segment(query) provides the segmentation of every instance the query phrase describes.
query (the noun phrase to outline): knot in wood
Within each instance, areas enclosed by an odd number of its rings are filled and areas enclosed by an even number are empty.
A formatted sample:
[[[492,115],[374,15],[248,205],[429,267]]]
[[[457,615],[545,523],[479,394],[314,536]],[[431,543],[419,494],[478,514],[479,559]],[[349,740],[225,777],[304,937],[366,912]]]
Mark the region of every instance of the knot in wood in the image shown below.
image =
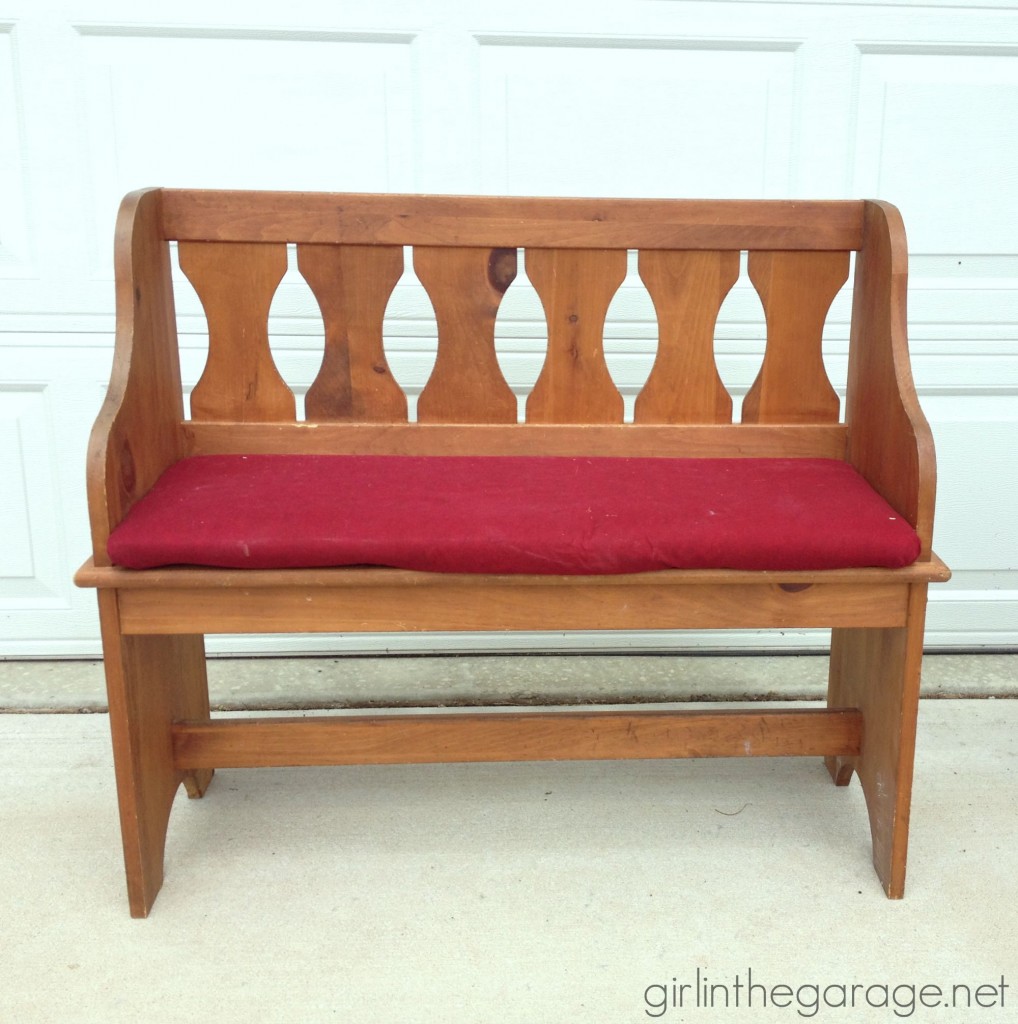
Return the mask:
[[[488,279],[493,288],[504,294],[517,275],[517,250],[513,248],[492,249],[488,263]]]

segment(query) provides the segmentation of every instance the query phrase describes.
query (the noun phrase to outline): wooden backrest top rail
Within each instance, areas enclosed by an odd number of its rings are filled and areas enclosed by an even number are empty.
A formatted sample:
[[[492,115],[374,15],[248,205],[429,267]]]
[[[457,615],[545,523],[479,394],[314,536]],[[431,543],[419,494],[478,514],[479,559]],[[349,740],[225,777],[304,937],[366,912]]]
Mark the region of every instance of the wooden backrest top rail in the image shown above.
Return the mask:
[[[667,249],[856,250],[862,246],[864,201],[612,199],[401,195],[334,193],[215,191],[164,189],[160,191],[162,237],[169,240],[248,241],[304,243],[508,247]]]

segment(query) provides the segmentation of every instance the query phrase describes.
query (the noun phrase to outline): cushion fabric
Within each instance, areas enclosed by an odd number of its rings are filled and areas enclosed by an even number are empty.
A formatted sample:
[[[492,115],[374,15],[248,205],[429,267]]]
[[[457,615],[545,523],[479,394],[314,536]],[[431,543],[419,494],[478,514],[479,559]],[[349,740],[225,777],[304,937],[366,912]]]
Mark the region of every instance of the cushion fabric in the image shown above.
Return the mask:
[[[776,571],[905,566],[916,560],[921,546],[915,531],[846,462],[822,459],[702,459],[510,456],[215,455],[186,458],[169,468],[110,535],[108,549],[113,564],[134,569],[180,564],[234,568],[289,568],[370,565],[440,572],[512,574],[612,574],[678,568],[722,568]]]

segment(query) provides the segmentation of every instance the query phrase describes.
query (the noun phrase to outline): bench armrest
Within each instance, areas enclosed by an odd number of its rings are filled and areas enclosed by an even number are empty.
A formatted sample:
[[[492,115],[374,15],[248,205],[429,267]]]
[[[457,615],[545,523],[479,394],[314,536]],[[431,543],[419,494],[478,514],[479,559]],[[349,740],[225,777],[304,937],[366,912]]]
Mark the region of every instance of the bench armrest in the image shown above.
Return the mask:
[[[930,559],[936,474],[934,445],[929,425],[920,407],[912,376],[908,349],[906,307],[907,279],[907,246],[902,218],[894,205],[870,200],[864,206],[863,245],[857,255],[849,360],[846,417],[848,433],[848,458],[873,487],[914,526],[922,542],[920,560]]]
[[[116,227],[115,250],[116,294],[116,332],[113,367],[106,397],[90,436],[87,463],[87,484],[95,565],[109,565],[106,544],[111,529],[119,523],[135,501],[151,487],[160,473],[183,455],[183,404],[168,244],[163,237],[160,188],[130,193],[121,204]]]

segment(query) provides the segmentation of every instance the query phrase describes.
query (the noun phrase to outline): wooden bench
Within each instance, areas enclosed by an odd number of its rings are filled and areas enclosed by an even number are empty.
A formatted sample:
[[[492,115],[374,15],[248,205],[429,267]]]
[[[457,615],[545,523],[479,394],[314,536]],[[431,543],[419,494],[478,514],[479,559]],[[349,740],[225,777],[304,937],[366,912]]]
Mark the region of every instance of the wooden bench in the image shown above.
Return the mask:
[[[216,767],[451,761],[801,755],[824,758],[837,786],[858,774],[868,803],[876,870],[889,898],[902,897],[927,586],[950,575],[931,550],[935,479],[934,448],[912,384],[906,338],[906,242],[899,213],[883,202],[665,201],[250,193],[151,189],[126,197],[116,226],[117,330],[113,378],[89,448],[88,487],[94,554],[75,578],[98,593],[131,914],[146,916],[162,882],[165,835],[176,789],[201,797]],[[683,711],[661,710],[351,715],[222,721],[210,717],[203,635],[218,633],[766,628],[832,627],[828,708]],[[299,422],[293,394],[274,366],[266,332],[270,301],[287,267],[288,243],[322,310],[325,356]],[[602,353],[604,317],[633,250],[659,320],[657,358],[629,423]],[[408,248],[437,315],[438,356],[413,418],[385,359],[382,318]],[[520,423],[517,402],[495,359],[494,328],[499,302],[516,273],[520,249],[549,323],[547,356]],[[714,328],[720,305],[737,278],[742,252],[767,316],[766,354],[736,423],[714,359]],[[171,241],[205,309],[210,337],[208,362],[184,412],[171,273]],[[856,252],[845,410],[825,371],[820,338],[830,304],[847,279]]]

